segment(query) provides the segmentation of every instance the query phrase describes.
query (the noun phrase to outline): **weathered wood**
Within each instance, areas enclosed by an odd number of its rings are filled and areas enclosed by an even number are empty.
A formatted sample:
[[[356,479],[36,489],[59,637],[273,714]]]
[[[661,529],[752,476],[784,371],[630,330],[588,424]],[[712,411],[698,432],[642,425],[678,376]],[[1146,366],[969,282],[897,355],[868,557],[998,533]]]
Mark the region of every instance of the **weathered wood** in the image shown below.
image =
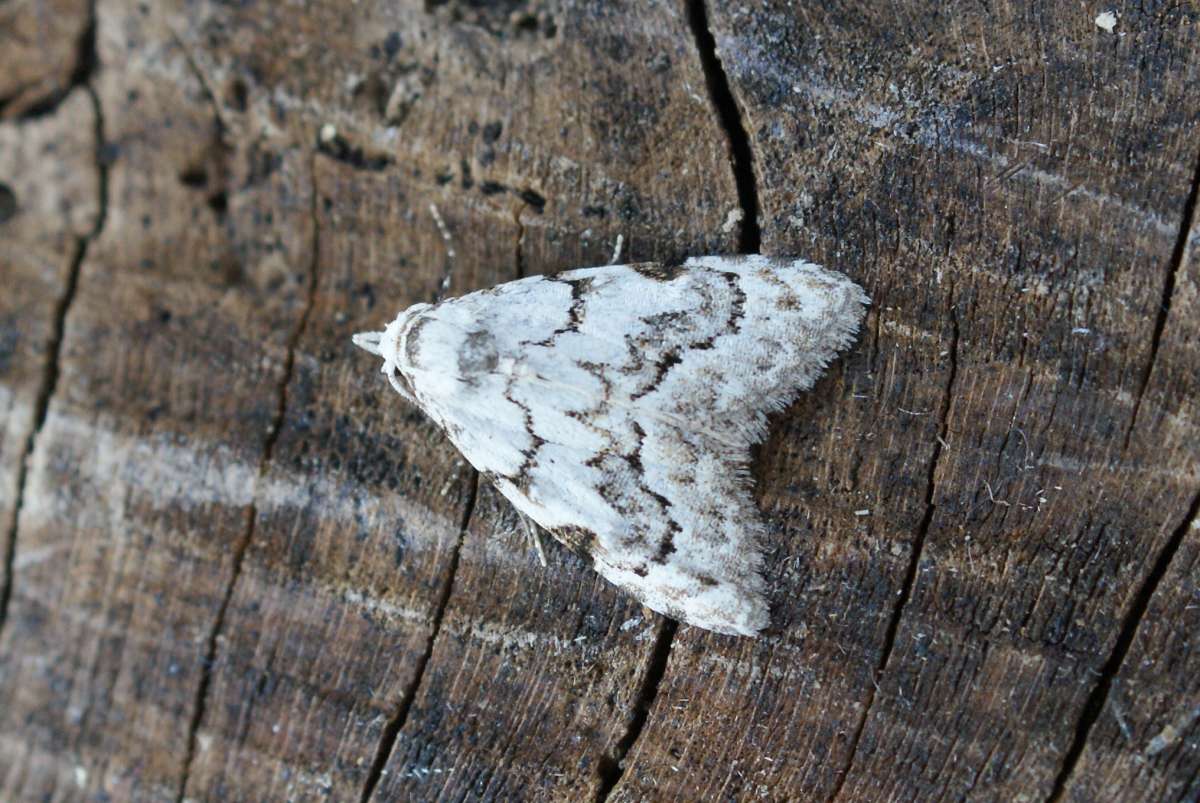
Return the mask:
[[[97,172],[92,168],[96,155],[94,108],[86,92],[78,91],[63,103],[55,116],[0,125],[0,262],[3,266],[3,291],[0,295],[0,555],[6,556],[0,575],[0,622],[10,594],[15,520],[25,478],[25,459],[34,430],[39,426],[56,381],[53,361],[61,335],[62,318],[86,237],[96,227],[100,209]]]
[[[41,0],[26,2],[17,1],[0,4],[0,53],[3,59],[3,68],[0,72],[0,118],[13,118],[35,112],[40,106],[49,107],[61,99],[93,66],[91,17],[88,0]]]
[[[1111,34],[1078,4],[846,4],[559,3],[151,4],[102,0],[39,28],[37,48],[0,49],[0,137],[0,182],[13,190],[17,214],[0,223],[0,439],[0,535],[9,604],[0,617],[0,797],[7,799],[856,799],[1192,799],[1200,793],[1199,444],[1200,135],[1200,9],[1193,5],[1120,4]],[[410,303],[536,273],[607,261],[619,234],[629,259],[754,249],[810,257],[855,276],[874,299],[863,342],[775,424],[756,461],[757,495],[772,530],[768,565],[775,629],[755,642],[679,628],[632,603],[556,545],[543,571],[508,509],[426,419],[397,399],[347,340]],[[0,11],[25,26],[65,4],[26,2]],[[452,257],[429,204],[447,221]]]
[[[1182,275],[1175,243],[1197,181],[1199,65],[1195,7],[1118,7],[1119,35],[1103,33],[1085,8],[1039,4],[905,4],[880,7],[833,3],[811,8],[714,9],[713,29],[756,153],[766,252],[804,252],[865,279],[875,303],[871,332],[842,375],[804,401],[778,427],[762,497],[797,568],[779,579],[790,626],[780,641],[729,650],[692,631],[681,635],[622,790],[632,797],[719,788],[726,794],[864,799],[957,796],[1006,799],[1075,793],[1058,779],[1084,716],[1157,561],[1177,546],[1179,528],[1194,519],[1199,467],[1194,413],[1195,353],[1180,353],[1159,387],[1145,382],[1174,339],[1194,341],[1197,327],[1184,308],[1174,328],[1158,329],[1159,310],[1175,301],[1170,277]],[[1190,759],[1155,758],[1157,785],[1129,780],[1127,799],[1195,795],[1194,748]],[[1200,659],[1185,640],[1157,683],[1194,686]],[[728,757],[682,776],[667,770],[692,749]],[[724,690],[689,716],[672,701],[697,698],[716,683]],[[1137,753],[1143,744],[1109,745],[1108,756]],[[791,529],[811,525],[817,538],[797,538]],[[732,662],[743,678],[722,684]]]
[[[1170,536],[1178,551],[1159,555],[1123,629],[1118,643],[1100,678],[1086,722],[1091,727],[1086,740],[1076,745],[1078,761],[1062,779],[1068,800],[1135,799],[1185,800],[1196,797],[1200,772],[1197,727],[1200,718],[1200,499],[1196,499]],[[1193,487],[1197,485],[1195,420],[1200,417],[1200,326],[1200,215],[1193,196],[1190,229],[1169,288],[1170,306],[1164,317],[1161,336],[1132,438],[1146,447],[1145,469]],[[1177,442],[1192,451],[1192,460],[1161,461],[1158,446]]]
[[[205,673],[206,654],[244,535],[256,474],[277,413],[289,339],[304,305],[311,225],[309,154],[297,148],[285,153],[272,180],[246,182],[252,172],[225,150],[204,93],[162,25],[136,10],[120,21],[101,7],[97,48],[103,67],[93,77],[104,139],[90,180],[106,174],[106,223],[86,248],[57,357],[57,385],[31,459],[18,526],[11,601],[0,637],[0,726],[5,742],[0,796],[12,799],[106,794],[120,800],[172,797],[182,778],[193,710]],[[235,196],[225,191],[225,180],[245,189]],[[95,124],[87,118],[74,124],[90,134]]]
[[[556,545],[547,544],[548,558],[557,569],[553,573],[542,570],[507,502],[490,488],[482,487],[464,543],[454,586],[424,680],[398,737],[377,791],[384,800],[459,799],[484,794],[500,799],[587,800],[595,795],[609,757],[617,751],[636,709],[636,701],[661,622],[607,585],[578,558]]]

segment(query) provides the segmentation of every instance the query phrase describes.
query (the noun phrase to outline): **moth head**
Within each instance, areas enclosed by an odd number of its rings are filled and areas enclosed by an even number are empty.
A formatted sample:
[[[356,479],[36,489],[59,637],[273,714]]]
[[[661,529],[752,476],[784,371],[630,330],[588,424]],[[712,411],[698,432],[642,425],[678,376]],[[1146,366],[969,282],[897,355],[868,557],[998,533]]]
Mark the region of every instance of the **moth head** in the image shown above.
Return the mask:
[[[355,344],[383,359],[383,372],[396,390],[408,400],[424,408],[430,399],[450,399],[465,393],[469,395],[476,393],[489,376],[497,374],[501,361],[495,336],[465,315],[469,311],[448,303],[435,306],[419,304],[404,311],[382,332],[354,335]]]
[[[416,304],[402,312],[381,332],[366,332],[354,334],[351,339],[353,343],[366,351],[383,359],[382,373],[386,376],[395,390],[411,403],[417,404],[409,376],[405,369],[409,363],[405,345],[409,331],[418,320],[421,313],[430,308],[430,304]]]

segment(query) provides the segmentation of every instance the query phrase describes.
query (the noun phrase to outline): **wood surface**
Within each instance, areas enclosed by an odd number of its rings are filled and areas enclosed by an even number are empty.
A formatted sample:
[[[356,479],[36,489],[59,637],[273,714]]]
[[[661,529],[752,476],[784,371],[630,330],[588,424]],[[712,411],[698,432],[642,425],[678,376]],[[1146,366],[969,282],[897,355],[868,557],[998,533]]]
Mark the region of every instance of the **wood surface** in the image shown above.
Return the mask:
[[[690,2],[170,2],[7,0],[0,16],[0,800],[1198,800],[1200,781],[1200,5],[1184,2],[710,3]],[[524,276],[607,262],[619,237],[624,261],[747,252],[802,256],[850,274],[873,298],[863,337],[805,397],[773,422],[755,460],[756,498],[767,522],[772,632],[753,641],[680,626],[638,606],[553,542],[543,570],[509,507],[348,340],[411,304]]]

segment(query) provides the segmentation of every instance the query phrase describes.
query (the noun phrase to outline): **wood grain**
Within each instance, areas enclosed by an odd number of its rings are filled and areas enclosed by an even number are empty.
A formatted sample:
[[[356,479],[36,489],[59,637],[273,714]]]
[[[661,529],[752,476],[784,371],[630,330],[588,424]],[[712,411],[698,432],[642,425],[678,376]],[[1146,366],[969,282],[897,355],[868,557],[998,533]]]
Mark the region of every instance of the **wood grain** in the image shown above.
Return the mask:
[[[1105,35],[1082,8],[1029,5],[907,4],[877,10],[837,2],[797,12],[780,6],[714,11],[712,28],[753,146],[766,252],[806,252],[861,279],[875,303],[861,351],[781,422],[769,447],[762,502],[781,531],[781,590],[787,631],[778,641],[718,650],[712,637],[682,633],[620,793],[684,799],[700,789],[777,798],[905,799],[951,796],[1003,799],[1054,796],[1084,713],[1147,579],[1182,523],[1192,519],[1198,485],[1195,419],[1175,388],[1146,393],[1164,341],[1156,326],[1169,278],[1180,271],[1175,245],[1196,182],[1198,114],[1191,88],[1197,79],[1195,8],[1118,8],[1120,36]],[[725,759],[683,777],[666,769],[695,750]],[[691,717],[671,704],[716,687]],[[716,744],[695,718],[721,723]],[[1166,788],[1195,788],[1184,769]],[[1171,424],[1145,430],[1145,417],[1169,418]]]
[[[1078,731],[1085,737],[1073,743],[1075,761],[1060,775],[1063,799],[1077,801],[1100,799],[1136,799],[1185,800],[1195,795],[1200,764],[1196,726],[1200,716],[1200,561],[1200,492],[1193,497],[1187,514],[1178,521],[1124,618],[1118,640],[1085,709]],[[1198,417],[1200,346],[1200,226],[1194,188],[1187,236],[1179,241],[1175,268],[1165,289],[1157,351],[1130,441],[1147,446],[1147,466],[1195,489],[1197,485],[1195,421]],[[1156,454],[1157,446],[1174,443],[1185,444],[1185,451],[1173,460],[1158,462],[1168,454]]]
[[[40,109],[54,107],[94,66],[94,35],[92,10],[87,0],[18,0],[0,4],[0,53],[4,53],[3,68],[0,72],[0,119],[36,114]]]
[[[5,287],[0,297],[0,555],[5,556],[0,582],[0,623],[4,620],[11,593],[15,527],[27,475],[26,460],[35,431],[44,421],[47,404],[58,382],[54,358],[62,336],[63,319],[86,243],[98,224],[101,215],[99,175],[93,168],[97,150],[94,106],[86,91],[73,92],[54,117],[0,124],[0,257]]]

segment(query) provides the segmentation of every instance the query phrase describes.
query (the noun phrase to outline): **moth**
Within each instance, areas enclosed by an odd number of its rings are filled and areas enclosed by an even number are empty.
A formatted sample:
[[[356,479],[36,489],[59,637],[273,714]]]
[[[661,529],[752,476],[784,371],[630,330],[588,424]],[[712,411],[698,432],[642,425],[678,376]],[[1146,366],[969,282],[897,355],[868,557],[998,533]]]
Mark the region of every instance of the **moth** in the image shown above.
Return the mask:
[[[382,370],[393,388],[437,423],[461,452],[522,514],[590,562],[596,571],[658,613],[719,633],[755,635],[770,623],[759,548],[765,527],[751,495],[750,448],[766,435],[768,413],[782,409],[817,380],[833,357],[853,342],[870,299],[850,278],[804,261],[757,256],[707,257],[672,265],[645,263],[588,268],[522,279],[434,304],[419,303],[404,311],[381,332],[355,334],[354,343],[383,360]]]

